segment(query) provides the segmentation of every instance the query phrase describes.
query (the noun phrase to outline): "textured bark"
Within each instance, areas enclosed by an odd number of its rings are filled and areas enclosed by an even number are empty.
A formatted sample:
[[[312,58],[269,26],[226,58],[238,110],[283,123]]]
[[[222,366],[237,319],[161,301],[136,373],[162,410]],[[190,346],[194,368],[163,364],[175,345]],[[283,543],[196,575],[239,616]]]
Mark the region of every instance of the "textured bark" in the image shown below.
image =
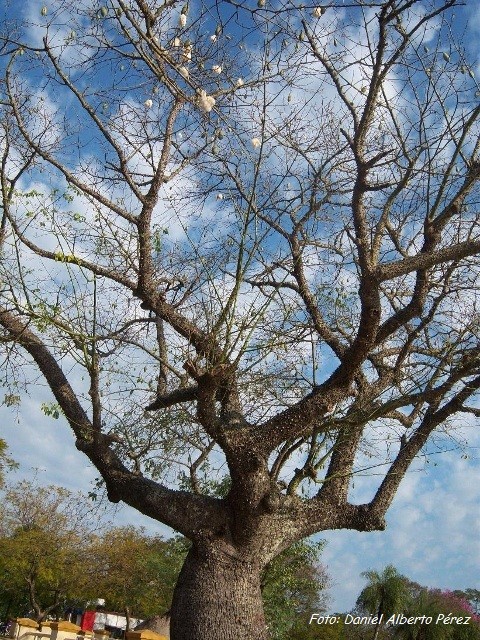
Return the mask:
[[[195,545],[188,555],[179,577],[173,598],[171,624],[171,640],[268,640],[269,636],[264,617],[260,586],[260,568],[257,562],[242,559],[232,547],[220,543],[213,545]]]

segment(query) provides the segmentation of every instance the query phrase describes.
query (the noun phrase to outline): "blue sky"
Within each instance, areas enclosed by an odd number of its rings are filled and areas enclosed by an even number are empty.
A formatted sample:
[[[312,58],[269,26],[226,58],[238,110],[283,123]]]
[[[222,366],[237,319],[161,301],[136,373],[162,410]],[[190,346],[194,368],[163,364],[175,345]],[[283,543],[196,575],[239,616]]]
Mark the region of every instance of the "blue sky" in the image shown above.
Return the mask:
[[[360,573],[369,569],[379,569],[393,563],[401,573],[422,584],[449,589],[472,587],[480,588],[480,465],[479,457],[480,435],[474,432],[473,420],[465,418],[465,424],[460,426],[469,437],[472,447],[466,459],[462,450],[450,451],[427,461],[420,459],[404,480],[387,518],[388,526],[386,532],[366,533],[338,531],[321,534],[328,542],[323,557],[333,581],[331,611],[346,611],[352,607],[363,583]],[[56,421],[43,415],[40,405],[53,399],[41,384],[34,387],[18,408],[0,407],[0,434],[9,444],[12,456],[20,463],[20,470],[11,475],[13,480],[36,475],[43,484],[58,484],[71,489],[88,491],[97,474],[84,456],[75,449],[72,435],[62,419]],[[459,9],[458,31],[463,30],[465,23],[463,19],[464,12],[469,13],[466,47],[476,74],[480,77],[479,57],[480,11],[477,0],[467,0],[466,9]],[[166,528],[128,508],[117,511],[116,522],[145,526],[150,532],[170,534]],[[370,480],[359,478],[356,491],[358,496],[367,496],[371,487]],[[42,3],[31,1],[27,7],[38,10]]]

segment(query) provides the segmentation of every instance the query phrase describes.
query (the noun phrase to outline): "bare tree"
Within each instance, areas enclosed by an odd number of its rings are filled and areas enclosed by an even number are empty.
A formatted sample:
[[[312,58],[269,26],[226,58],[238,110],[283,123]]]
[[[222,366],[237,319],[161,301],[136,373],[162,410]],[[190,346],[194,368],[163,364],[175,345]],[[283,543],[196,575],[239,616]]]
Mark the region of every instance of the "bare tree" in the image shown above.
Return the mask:
[[[479,417],[474,400],[480,385],[478,287],[479,106],[473,69],[452,31],[453,10],[461,14],[457,0],[384,0],[297,7],[290,3],[200,2],[190,6],[171,0],[109,0],[100,5],[84,0],[52,0],[34,15],[12,16],[3,36],[2,245],[0,324],[3,328],[5,377],[19,387],[35,366],[44,377],[74,435],[76,445],[98,468],[111,501],[122,501],[181,532],[193,542],[175,592],[172,613],[173,640],[268,639],[261,603],[260,576],[267,563],[296,540],[325,529],[382,530],[387,510],[411,462],[431,441],[438,447],[455,432],[457,416]],[[349,494],[355,473],[383,473],[368,503],[356,505]]]

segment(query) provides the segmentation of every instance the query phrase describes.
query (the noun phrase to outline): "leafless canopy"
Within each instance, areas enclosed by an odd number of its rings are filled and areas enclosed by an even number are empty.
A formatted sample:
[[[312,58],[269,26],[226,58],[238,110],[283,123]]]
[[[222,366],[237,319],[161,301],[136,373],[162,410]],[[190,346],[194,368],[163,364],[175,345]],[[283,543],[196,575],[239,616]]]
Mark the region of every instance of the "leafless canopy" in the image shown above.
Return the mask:
[[[474,72],[450,25],[457,0],[392,0],[295,6],[291,3],[204,1],[189,7],[173,0],[113,0],[97,5],[86,0],[54,0],[22,21],[7,22],[3,38],[1,178],[2,195],[0,324],[3,328],[4,368],[10,404],[22,382],[19,364],[39,369],[54,394],[56,405],[75,434],[77,446],[99,469],[111,500],[126,502],[197,541],[214,534],[267,560],[298,538],[326,528],[378,529],[408,467],[434,433],[452,433],[458,416],[470,425],[480,415],[474,400],[480,384],[478,272],[479,268],[479,100]],[[347,498],[354,474],[368,468],[383,475],[368,504],[354,505]]]

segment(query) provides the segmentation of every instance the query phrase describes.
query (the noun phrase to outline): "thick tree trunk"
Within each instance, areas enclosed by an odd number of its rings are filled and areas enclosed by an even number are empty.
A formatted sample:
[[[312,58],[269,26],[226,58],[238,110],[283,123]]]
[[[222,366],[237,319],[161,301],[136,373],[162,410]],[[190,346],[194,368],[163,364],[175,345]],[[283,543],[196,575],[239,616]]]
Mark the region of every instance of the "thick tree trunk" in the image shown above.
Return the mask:
[[[173,599],[171,614],[171,640],[266,640],[270,637],[265,622],[260,586],[260,567],[258,563],[242,559],[233,547],[220,544],[204,546],[195,545],[189,553],[179,577]]]

